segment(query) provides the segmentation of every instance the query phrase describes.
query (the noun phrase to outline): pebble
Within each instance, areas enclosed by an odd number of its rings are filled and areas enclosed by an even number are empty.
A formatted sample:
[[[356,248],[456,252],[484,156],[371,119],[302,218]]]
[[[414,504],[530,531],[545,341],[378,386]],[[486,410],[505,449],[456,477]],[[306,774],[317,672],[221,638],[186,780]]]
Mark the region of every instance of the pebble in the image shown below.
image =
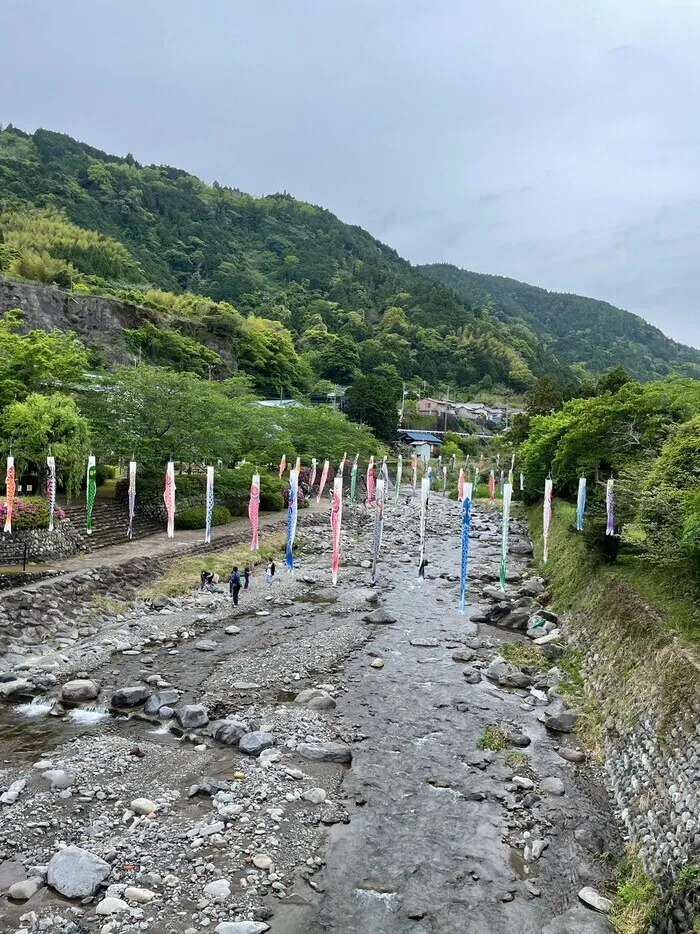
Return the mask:
[[[224,899],[230,896],[230,882],[225,879],[220,879],[211,882],[204,886],[204,894],[213,898]]]
[[[34,896],[39,889],[43,886],[43,879],[40,877],[34,877],[11,885],[8,891],[9,898],[19,901],[26,901]]]
[[[302,798],[314,804],[322,804],[326,799],[327,795],[324,789],[316,787],[317,788],[312,788],[302,793]]]
[[[260,854],[253,857],[253,864],[258,868],[264,870],[269,870],[273,863],[273,861],[268,855]]]
[[[224,632],[228,635],[232,635],[239,634],[241,630],[239,626],[232,625],[225,628]]]
[[[384,667],[384,661],[380,658],[376,658],[371,662],[370,666],[376,669],[380,669]]]

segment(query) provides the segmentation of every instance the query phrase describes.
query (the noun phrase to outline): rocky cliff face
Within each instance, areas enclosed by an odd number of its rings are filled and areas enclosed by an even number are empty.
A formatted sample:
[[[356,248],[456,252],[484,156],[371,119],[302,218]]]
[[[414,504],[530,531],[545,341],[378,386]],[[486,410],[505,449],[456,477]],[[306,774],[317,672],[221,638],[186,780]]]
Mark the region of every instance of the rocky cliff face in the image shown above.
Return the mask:
[[[40,329],[48,331],[55,327],[63,331],[73,331],[86,345],[99,349],[116,362],[131,362],[132,356],[124,343],[123,328],[137,328],[147,315],[146,310],[129,306],[114,300],[92,296],[77,296],[49,287],[0,279],[0,314],[18,307],[24,314],[24,330]]]

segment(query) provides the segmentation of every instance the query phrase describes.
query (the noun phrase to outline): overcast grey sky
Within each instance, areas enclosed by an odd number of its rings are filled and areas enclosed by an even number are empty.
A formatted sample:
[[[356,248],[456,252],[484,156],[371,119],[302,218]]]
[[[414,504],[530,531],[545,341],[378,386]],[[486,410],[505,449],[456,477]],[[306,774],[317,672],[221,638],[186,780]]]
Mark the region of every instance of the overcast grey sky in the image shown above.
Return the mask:
[[[360,224],[414,262],[447,261],[469,269],[511,276],[543,287],[601,297],[646,317],[674,337],[700,347],[700,5],[674,0],[95,0],[1,0],[0,122],[60,130],[118,155],[130,151],[142,162],[168,163],[256,194],[283,190],[331,209],[346,221]]]

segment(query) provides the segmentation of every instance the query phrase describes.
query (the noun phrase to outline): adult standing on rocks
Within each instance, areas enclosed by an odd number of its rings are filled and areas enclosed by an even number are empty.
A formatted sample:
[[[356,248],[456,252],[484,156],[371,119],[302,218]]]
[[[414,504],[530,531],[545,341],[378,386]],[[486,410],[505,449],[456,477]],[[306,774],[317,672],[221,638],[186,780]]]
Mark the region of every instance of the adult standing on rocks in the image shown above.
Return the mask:
[[[230,593],[231,598],[236,607],[238,604],[238,599],[241,586],[241,581],[238,566],[234,566],[229,579]]]
[[[266,574],[266,581],[269,586],[271,584],[274,577],[276,568],[274,561],[271,560],[267,565]]]
[[[249,565],[247,563],[244,569],[244,590],[247,591],[249,590],[251,570]]]

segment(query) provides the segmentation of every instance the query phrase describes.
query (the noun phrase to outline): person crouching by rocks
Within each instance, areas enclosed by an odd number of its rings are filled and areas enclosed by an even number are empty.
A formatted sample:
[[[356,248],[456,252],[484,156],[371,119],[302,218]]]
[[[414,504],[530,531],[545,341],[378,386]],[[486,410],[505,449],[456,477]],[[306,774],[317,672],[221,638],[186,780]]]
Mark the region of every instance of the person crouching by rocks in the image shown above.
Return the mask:
[[[241,586],[241,580],[237,565],[234,566],[231,573],[229,580],[230,595],[236,607],[238,604],[238,599]]]
[[[251,570],[249,565],[246,565],[243,572],[244,576],[244,591],[248,591],[250,586],[250,582]]]
[[[214,576],[213,572],[203,569],[200,574],[200,590],[207,588],[214,582]]]

